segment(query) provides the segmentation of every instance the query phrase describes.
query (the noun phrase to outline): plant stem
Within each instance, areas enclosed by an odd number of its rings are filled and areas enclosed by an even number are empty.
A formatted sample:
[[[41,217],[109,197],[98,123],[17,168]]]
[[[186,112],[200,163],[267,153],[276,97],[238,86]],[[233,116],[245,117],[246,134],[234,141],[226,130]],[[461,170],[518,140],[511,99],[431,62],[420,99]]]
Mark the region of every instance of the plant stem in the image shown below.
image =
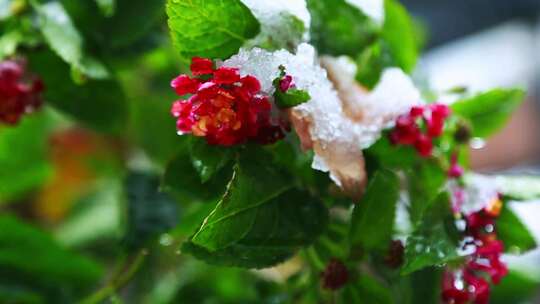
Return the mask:
[[[121,269],[126,269],[125,271],[121,271],[117,272],[107,284],[103,287],[97,291],[86,298],[79,302],[79,304],[98,304],[103,302],[107,298],[116,294],[118,290],[123,288],[134,276],[137,272],[144,261],[148,253],[146,249],[142,249],[135,255],[128,262],[127,266],[121,267]]]

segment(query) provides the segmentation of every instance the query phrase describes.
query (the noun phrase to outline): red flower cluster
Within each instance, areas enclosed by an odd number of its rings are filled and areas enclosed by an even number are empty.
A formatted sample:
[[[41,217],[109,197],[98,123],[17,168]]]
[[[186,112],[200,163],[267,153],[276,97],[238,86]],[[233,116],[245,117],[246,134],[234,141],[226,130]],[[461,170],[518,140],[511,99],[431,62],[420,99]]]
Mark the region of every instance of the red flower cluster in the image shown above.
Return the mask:
[[[200,77],[192,78],[186,75],[181,75],[172,81],[171,85],[179,96],[191,94],[188,99],[176,101],[172,107],[172,113],[177,119],[177,128],[180,134],[190,133],[196,136],[205,137],[209,144],[228,146],[244,143],[248,141],[252,141],[262,144],[273,143],[284,137],[286,129],[284,125],[272,117],[272,106],[267,96],[262,95],[260,91],[261,87],[259,81],[251,75],[241,77],[237,68],[222,67],[214,69],[212,60],[196,57],[192,59],[191,70],[193,75]]]
[[[464,268],[457,273],[453,273],[447,272],[443,280],[443,289],[442,296],[445,303],[460,304],[470,303],[479,304],[486,304],[489,302],[490,288],[489,281],[485,278],[490,277],[492,284],[498,284],[501,280],[508,272],[507,266],[501,261],[501,256],[504,251],[504,244],[497,237],[495,229],[495,220],[499,216],[502,206],[502,202],[498,197],[484,209],[466,217],[467,228],[465,232],[467,237],[467,241],[463,246],[474,246],[475,250],[468,260]]]
[[[444,127],[445,120],[450,114],[450,108],[443,104],[432,104],[425,106],[416,106],[412,107],[409,113],[401,115],[397,118],[395,128],[390,134],[390,139],[393,144],[409,145],[413,145],[421,156],[426,157],[431,156],[433,148],[433,139],[442,135]]]
[[[23,61],[7,60],[0,63],[0,122],[13,125],[18,123],[23,114],[33,111],[42,104],[41,93],[44,89],[44,85],[40,79],[34,77],[30,77],[25,74],[25,64]]]
[[[325,271],[321,273],[322,285],[323,288],[331,290],[337,290],[341,288],[348,282],[349,278],[349,274],[347,269],[345,265],[339,260],[334,258],[330,260],[330,261],[326,267]]]

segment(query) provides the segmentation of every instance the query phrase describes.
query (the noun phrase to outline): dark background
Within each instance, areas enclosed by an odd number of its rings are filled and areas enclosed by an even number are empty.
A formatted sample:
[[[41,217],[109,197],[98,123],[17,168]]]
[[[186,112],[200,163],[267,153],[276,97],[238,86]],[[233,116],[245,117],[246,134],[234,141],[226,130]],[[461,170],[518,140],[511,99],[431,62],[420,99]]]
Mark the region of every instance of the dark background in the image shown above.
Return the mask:
[[[518,18],[527,20],[532,24],[537,22],[540,11],[540,0],[402,0],[401,2],[411,11],[414,16],[426,22],[431,33],[427,48],[439,45],[444,43],[494,26],[501,23]]]

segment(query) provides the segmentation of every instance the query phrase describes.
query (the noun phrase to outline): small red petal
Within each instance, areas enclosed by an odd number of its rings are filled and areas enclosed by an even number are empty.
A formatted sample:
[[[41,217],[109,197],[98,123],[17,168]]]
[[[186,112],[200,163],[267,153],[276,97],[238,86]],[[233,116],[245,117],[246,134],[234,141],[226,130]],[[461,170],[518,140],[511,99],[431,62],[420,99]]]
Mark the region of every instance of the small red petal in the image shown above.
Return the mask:
[[[413,106],[410,111],[410,116],[413,116],[411,117],[416,118],[422,116],[424,112],[424,107],[422,106]]]
[[[417,139],[415,143],[415,147],[419,154],[424,157],[428,157],[431,156],[433,148],[433,144],[431,138],[423,134],[421,134]]]
[[[186,75],[181,75],[171,81],[171,85],[175,90],[178,95],[195,94],[199,88],[201,82],[197,79],[193,79]]]
[[[242,85],[242,88],[246,90],[251,94],[255,94],[259,92],[261,90],[261,86],[259,81],[254,77],[250,75],[243,77],[240,81]]]
[[[287,75],[282,79],[281,80],[279,84],[280,85],[280,89],[282,92],[286,92],[287,91],[292,87],[293,83],[293,79],[291,75]]]
[[[459,178],[463,176],[464,172],[463,168],[460,166],[456,164],[455,164],[451,166],[448,172],[448,176],[452,178]]]
[[[431,117],[431,119],[426,119],[427,129],[428,135],[431,137],[438,137],[442,135],[443,134],[444,126],[444,120],[440,118],[436,117]]]
[[[396,128],[401,129],[405,128],[409,128],[415,125],[415,120],[411,117],[408,115],[401,115],[397,118],[396,123]]]
[[[193,57],[192,60],[190,67],[192,74],[196,76],[211,74],[212,74],[214,70],[213,68],[213,64],[212,60],[204,58],[198,57]]]
[[[200,99],[210,99],[215,97],[219,90],[219,86],[215,83],[210,81],[203,84],[198,88],[197,95]]]
[[[221,67],[214,71],[214,77],[213,81],[218,84],[232,84],[237,82],[240,81],[240,77],[238,68]]]
[[[432,116],[435,116],[444,119],[448,117],[451,113],[451,110],[447,105],[439,103],[434,104],[430,105],[430,109],[432,112]]]
[[[175,117],[184,117],[188,116],[192,109],[192,103],[188,101],[184,100],[181,100],[174,102],[172,107],[171,110],[171,114]]]

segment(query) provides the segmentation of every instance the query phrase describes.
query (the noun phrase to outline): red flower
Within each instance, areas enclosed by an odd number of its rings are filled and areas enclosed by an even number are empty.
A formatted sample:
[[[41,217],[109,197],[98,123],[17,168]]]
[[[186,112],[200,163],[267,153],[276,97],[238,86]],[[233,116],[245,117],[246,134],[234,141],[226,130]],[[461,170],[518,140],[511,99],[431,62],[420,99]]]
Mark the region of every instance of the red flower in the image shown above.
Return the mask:
[[[484,278],[488,275],[493,284],[499,284],[502,278],[508,274],[508,267],[502,262],[501,257],[504,251],[504,246],[503,242],[497,239],[495,228],[495,220],[498,215],[494,215],[485,208],[466,217],[467,227],[466,234],[473,239],[467,243],[476,246],[474,253],[469,257],[466,263],[461,270],[463,274],[463,280],[458,282],[455,275],[447,273],[443,279],[443,286],[442,297],[445,303],[463,303],[486,304],[489,302],[490,290],[489,282]]]
[[[285,75],[280,81],[279,86],[280,90],[285,93],[286,92],[291,88],[294,87],[293,79],[291,75]]]
[[[484,272],[488,274],[491,278],[494,284],[500,283],[501,279],[508,274],[508,269],[506,265],[502,262],[500,258],[504,251],[504,244],[499,240],[494,240],[489,242],[485,242],[483,245],[478,247],[475,254],[473,259],[468,263],[467,267],[472,270]]]
[[[448,271],[444,273],[442,285],[442,298],[444,303],[453,304],[466,304],[470,303],[479,304],[488,304],[489,301],[490,289],[489,283],[485,279],[478,277],[470,271],[466,270],[461,274],[457,275]]]
[[[433,148],[433,139],[442,135],[444,128],[445,120],[450,114],[450,110],[447,105],[439,104],[433,104],[428,106],[413,106],[407,114],[401,115],[397,118],[395,127],[390,134],[390,139],[393,144],[408,145],[413,145],[421,156],[426,157],[431,156]],[[426,131],[422,131],[421,125],[423,121]]]
[[[340,260],[333,258],[335,259],[331,259],[323,273],[321,273],[322,284],[323,288],[331,290],[337,290],[341,288],[348,282],[349,278],[348,270],[344,264]]]
[[[478,277],[467,271],[465,271],[464,276],[465,283],[468,285],[468,290],[472,296],[474,304],[488,304],[489,302],[490,288],[489,284],[484,278]]]
[[[212,69],[212,63],[209,59],[194,58],[191,67],[194,75],[212,75],[204,79],[198,78],[191,78],[186,75],[181,75],[172,81],[172,86],[179,95],[192,94],[188,100],[179,100],[174,103],[171,110],[172,115],[177,118],[177,128],[180,134],[190,133],[196,136],[205,137],[209,144],[227,146],[245,143],[250,140],[263,144],[272,143],[284,137],[286,129],[272,117],[272,106],[268,98],[260,93],[261,85],[255,77],[248,75],[241,78],[237,68],[221,67],[216,70]]]
[[[12,125],[18,123],[22,115],[32,111],[40,107],[42,103],[41,94],[44,89],[43,82],[38,78],[30,76],[25,74],[25,65],[24,61],[9,60],[0,62],[0,122]]]
[[[469,303],[471,296],[465,285],[464,281],[457,278],[455,274],[447,271],[443,274],[442,287],[442,298],[444,303],[460,304],[464,304]]]

